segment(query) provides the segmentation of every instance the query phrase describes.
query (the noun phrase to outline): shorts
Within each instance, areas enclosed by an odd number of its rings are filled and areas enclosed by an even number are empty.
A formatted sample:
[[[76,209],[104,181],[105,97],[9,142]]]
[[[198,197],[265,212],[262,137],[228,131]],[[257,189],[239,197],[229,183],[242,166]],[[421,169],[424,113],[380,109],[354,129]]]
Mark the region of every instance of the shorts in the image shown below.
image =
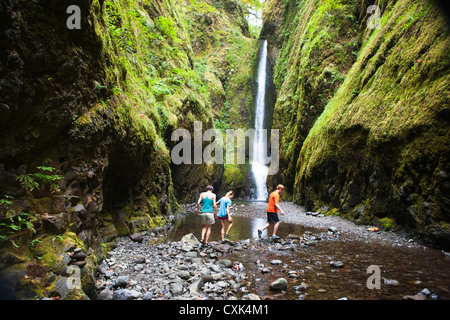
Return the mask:
[[[267,219],[269,223],[276,223],[280,221],[279,218],[278,214],[276,213],[271,212],[267,212]]]
[[[228,218],[228,216],[222,217],[219,216],[218,219],[220,220],[229,221]]]
[[[209,224],[211,225],[215,223],[214,216],[214,214],[209,212],[202,212],[200,215],[202,225],[203,224]]]

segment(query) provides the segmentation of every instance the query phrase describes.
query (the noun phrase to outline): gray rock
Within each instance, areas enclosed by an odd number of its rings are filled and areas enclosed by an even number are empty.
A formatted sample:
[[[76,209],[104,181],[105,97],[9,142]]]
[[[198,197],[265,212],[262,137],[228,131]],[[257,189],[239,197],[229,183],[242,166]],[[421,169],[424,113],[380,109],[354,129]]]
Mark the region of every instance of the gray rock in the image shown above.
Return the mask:
[[[64,299],[68,296],[70,292],[70,288],[71,284],[69,284],[69,281],[76,281],[76,279],[74,280],[70,280],[69,278],[65,277],[61,277],[57,279],[55,283],[55,291],[57,291],[60,297],[60,299]],[[70,282],[73,283],[75,282]]]
[[[286,290],[288,286],[288,283],[286,279],[284,278],[280,278],[274,281],[270,284],[270,289],[275,290]]]
[[[337,231],[339,230],[335,227],[331,226],[332,227],[328,227],[328,231],[332,232],[333,233],[339,232]]]
[[[179,272],[176,275],[182,279],[186,280],[190,278],[190,273],[187,271],[183,270]]]
[[[221,259],[223,260],[219,260],[217,263],[222,265],[226,268],[231,268],[232,266],[232,261],[228,259]]]
[[[143,257],[137,257],[135,261],[133,262],[136,264],[144,264],[146,261],[147,260]]]
[[[142,295],[139,291],[126,289],[121,289],[114,291],[114,300],[132,300],[137,299],[142,297]]]
[[[118,276],[113,283],[114,287],[117,288],[121,287],[125,288],[128,284],[129,278],[128,276]]]
[[[307,287],[306,283],[303,282],[299,285],[294,287],[295,290],[298,291],[304,291],[308,288]]]
[[[140,243],[143,242],[144,238],[140,233],[137,233],[130,235],[130,238],[132,241]]]
[[[86,253],[82,252],[76,252],[78,253],[74,253],[72,256],[72,258],[78,260],[82,260],[86,258],[87,257]]]
[[[142,298],[144,300],[150,300],[154,297],[153,296],[150,292],[146,292]]]
[[[330,266],[331,266],[335,268],[340,268],[344,267],[344,263],[341,261],[332,261],[330,262]]]
[[[202,279],[199,279],[195,281],[188,287],[188,289],[191,294],[200,293],[203,283]]]
[[[194,251],[188,251],[190,252],[186,252],[185,255],[187,257],[195,258],[198,257],[198,253]]]
[[[193,245],[198,244],[200,243],[198,239],[197,239],[193,233],[191,233],[182,237],[181,242],[184,242]]]
[[[431,292],[428,290],[430,289],[424,288],[420,293],[427,296],[431,295]]]
[[[383,281],[385,285],[392,285],[396,286],[400,284],[399,283],[398,281],[393,279],[389,279],[383,278]]]
[[[111,290],[107,288],[100,292],[99,297],[102,300],[113,300],[114,296],[114,292]]]
[[[248,300],[261,300],[259,296],[255,294],[250,293],[250,294],[247,295]]]
[[[275,259],[271,261],[271,264],[274,265],[278,265],[282,264],[282,261],[277,259]]]
[[[180,282],[172,282],[170,285],[170,291],[171,291],[173,296],[177,296],[182,294],[183,290],[183,284]]]
[[[141,265],[143,264],[139,264],[137,265],[136,265],[133,267],[134,271],[139,272],[143,270],[145,268]]]

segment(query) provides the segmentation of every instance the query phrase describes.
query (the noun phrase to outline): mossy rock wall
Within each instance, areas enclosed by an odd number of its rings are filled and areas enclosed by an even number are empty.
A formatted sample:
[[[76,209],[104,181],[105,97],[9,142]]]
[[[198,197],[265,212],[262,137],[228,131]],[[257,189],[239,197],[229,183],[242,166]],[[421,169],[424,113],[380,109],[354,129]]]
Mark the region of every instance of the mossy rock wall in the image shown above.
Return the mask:
[[[261,36],[267,38],[269,42],[270,61],[274,66],[274,83],[277,89],[277,99],[273,114],[273,128],[279,129],[281,134],[280,149],[280,169],[277,174],[268,178],[268,189],[274,189],[279,182],[286,186],[284,198],[291,200],[296,172],[297,159],[304,141],[315,121],[322,112],[329,99],[334,95],[356,59],[356,55],[361,45],[360,24],[360,13],[362,2],[358,1],[317,1],[311,0],[298,2],[292,1],[266,1],[264,5],[264,25]]]
[[[220,186],[224,165],[174,167],[170,157],[172,131],[178,128],[192,129],[194,121],[202,121],[204,131],[228,123],[244,128],[252,105],[246,93],[251,91],[252,68],[244,60],[250,61],[258,46],[257,40],[248,38],[248,29],[240,3],[233,1],[184,1],[82,0],[76,3],[81,9],[81,29],[67,29],[66,22],[69,16],[66,11],[73,1],[34,1],[6,0],[0,3],[1,46],[0,51],[0,94],[2,98],[0,105],[0,196],[14,196],[13,206],[37,217],[36,234],[19,235],[15,243],[26,252],[32,252],[26,257],[47,269],[45,263],[37,261],[29,246],[34,240],[72,233],[88,250],[92,250],[93,265],[102,257],[106,243],[119,236],[165,224],[169,214],[179,211],[178,201],[195,199],[208,183]],[[36,167],[44,164],[54,167],[63,178],[59,181],[59,190],[53,193],[43,187],[31,194],[25,191],[16,179],[18,175],[35,171]],[[2,244],[6,256],[11,246],[7,241]],[[229,105],[227,115],[223,114],[225,105]],[[241,91],[235,95],[231,94],[237,87]],[[180,182],[184,180],[189,181],[185,187]],[[15,274],[23,277],[23,269]],[[26,297],[17,292],[17,298]],[[222,124],[215,119],[225,119]],[[52,219],[43,218],[47,213]]]
[[[289,10],[284,12],[283,19],[271,19],[284,23],[281,33],[284,38],[277,57],[275,81],[279,92],[275,113],[279,110],[278,125],[286,128],[283,132],[281,156],[284,168],[273,183],[285,182],[292,191],[292,200],[311,209],[327,211],[364,223],[403,229],[427,243],[442,248],[450,248],[450,231],[448,227],[450,218],[449,187],[449,79],[449,24],[441,8],[433,1],[380,1],[376,3],[381,9],[380,29],[368,29],[366,22],[371,15],[365,11],[369,4],[346,1],[307,1],[299,3],[296,11],[300,18],[292,24],[294,13]],[[310,64],[305,68],[305,62],[314,61],[314,51],[329,64]],[[313,43],[320,38],[321,30],[326,31],[321,42]],[[329,38],[337,40],[328,43]],[[291,115],[286,114],[289,107]],[[285,8],[295,5],[290,3]],[[314,111],[319,106],[318,114]]]

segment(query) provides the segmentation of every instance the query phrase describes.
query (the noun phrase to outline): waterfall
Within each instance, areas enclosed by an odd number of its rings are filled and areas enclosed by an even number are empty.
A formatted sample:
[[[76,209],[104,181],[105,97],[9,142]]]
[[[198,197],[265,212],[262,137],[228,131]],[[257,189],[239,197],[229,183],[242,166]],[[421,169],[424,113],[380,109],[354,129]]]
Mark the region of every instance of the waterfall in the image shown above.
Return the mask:
[[[264,133],[265,98],[266,88],[267,49],[267,41],[263,40],[261,47],[257,78],[257,91],[255,113],[255,135],[253,143],[253,158],[251,164],[251,172],[254,179],[256,190],[255,195],[257,200],[265,200],[268,194],[266,184],[266,180],[268,172],[268,166],[264,163],[264,159],[267,155],[267,137]]]

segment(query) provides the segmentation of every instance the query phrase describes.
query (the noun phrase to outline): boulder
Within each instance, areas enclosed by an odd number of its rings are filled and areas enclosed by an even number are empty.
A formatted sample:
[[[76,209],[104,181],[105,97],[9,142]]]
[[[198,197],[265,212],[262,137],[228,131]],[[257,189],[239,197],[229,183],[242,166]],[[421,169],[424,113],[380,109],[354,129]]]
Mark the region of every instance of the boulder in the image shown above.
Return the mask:
[[[144,239],[144,238],[140,233],[137,233],[130,235],[130,239],[135,242],[142,243]]]
[[[288,286],[288,283],[286,279],[284,278],[280,278],[274,281],[270,284],[270,289],[275,290],[286,290]]]

